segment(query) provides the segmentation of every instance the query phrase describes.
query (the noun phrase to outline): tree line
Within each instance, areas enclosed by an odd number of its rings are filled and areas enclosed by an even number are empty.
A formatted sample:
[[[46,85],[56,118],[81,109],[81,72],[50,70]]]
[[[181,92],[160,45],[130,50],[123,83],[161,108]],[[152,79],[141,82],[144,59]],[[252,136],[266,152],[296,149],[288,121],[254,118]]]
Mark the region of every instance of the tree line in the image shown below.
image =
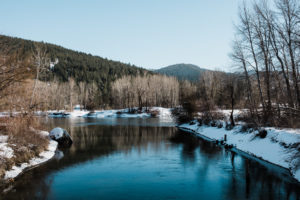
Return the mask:
[[[145,75],[131,76],[125,76],[117,80],[113,83],[112,88],[113,104],[121,108],[128,108],[139,107],[140,109],[144,107],[156,106],[169,107],[176,107],[179,103],[179,83],[177,79],[173,77],[168,77],[163,75],[143,74]]]
[[[33,58],[38,52],[45,53],[46,58],[43,58],[48,61],[47,67],[44,68],[39,74],[38,80],[51,82],[52,81],[57,80],[61,82],[68,82],[70,78],[74,79],[77,85],[81,82],[89,84],[93,83],[97,85],[101,95],[97,100],[96,104],[109,104],[111,100],[110,98],[111,94],[111,84],[117,79],[129,75],[135,76],[146,72],[151,73],[151,72],[139,67],[129,64],[127,64],[88,54],[67,49],[60,46],[42,42],[38,42],[0,35],[0,57],[8,57],[12,55],[16,55],[18,60],[30,59],[33,66],[37,66]],[[50,63],[52,63],[52,67],[50,67]],[[32,78],[29,75],[28,78]]]
[[[232,71],[238,71],[235,73],[209,72],[203,73],[197,85],[196,92],[184,101],[182,104],[186,109],[190,111],[188,115],[192,115],[200,111],[210,113],[210,119],[213,112],[218,108],[228,108],[232,109],[230,122],[234,124],[232,113],[234,108],[241,108],[246,110],[243,120],[256,125],[299,127],[300,109],[300,77],[299,73],[300,65],[300,2],[296,0],[273,0],[275,1],[243,2],[239,9],[239,22],[235,25],[236,29],[236,33],[235,38],[230,56],[233,62]]]
[[[237,33],[234,42],[231,56],[236,65],[243,69],[247,92],[246,99],[247,101],[246,106],[257,123],[272,124],[281,119],[281,115],[287,115],[291,120],[299,118],[300,100],[299,80],[300,36],[300,2],[296,0],[276,0],[271,2],[263,1],[259,2],[254,2],[249,5],[245,3],[239,8],[239,22],[236,26]]]
[[[246,110],[243,120],[257,125],[292,126],[299,126],[300,108],[300,78],[299,74],[300,56],[300,2],[296,0],[275,0],[246,3],[241,4],[239,11],[239,21],[236,25],[236,34],[230,56],[233,62],[232,71],[236,70],[236,73],[228,73],[217,71],[205,71],[201,73],[197,82],[179,81],[172,77],[168,77],[124,64],[65,49],[57,46],[41,43],[34,43],[14,38],[0,37],[1,46],[0,50],[1,54],[0,107],[5,102],[12,102],[17,98],[7,94],[18,90],[15,85],[32,88],[27,92],[22,93],[28,96],[28,109],[58,109],[65,108],[71,110],[75,104],[80,104],[89,109],[104,108],[125,108],[158,106],[171,107],[182,106],[191,117],[199,112],[205,113],[211,118],[216,109],[231,109],[231,123],[234,124],[233,115],[233,109],[238,108]],[[31,80],[30,87],[23,83],[25,79]],[[58,61],[51,70],[49,65],[54,62],[57,57]],[[19,47],[12,50],[9,47]],[[33,44],[35,48],[28,48]],[[30,49],[30,53],[25,53]]]
[[[107,101],[103,101],[103,94],[96,81],[76,81],[74,77],[69,77],[67,82],[55,77],[49,80],[45,80],[40,78],[45,73],[49,73],[51,61],[44,45],[36,45],[32,54],[25,59],[18,55],[3,56],[0,62],[0,75],[1,79],[0,84],[0,110],[19,111],[23,111],[27,113],[40,110],[73,110],[75,105],[80,104],[85,109],[91,110],[107,108],[132,108],[139,107],[140,109],[144,107],[156,106],[173,107],[179,105],[179,83],[176,78],[162,75],[156,75],[152,73],[140,73],[134,76],[124,76],[114,81],[108,89]]]

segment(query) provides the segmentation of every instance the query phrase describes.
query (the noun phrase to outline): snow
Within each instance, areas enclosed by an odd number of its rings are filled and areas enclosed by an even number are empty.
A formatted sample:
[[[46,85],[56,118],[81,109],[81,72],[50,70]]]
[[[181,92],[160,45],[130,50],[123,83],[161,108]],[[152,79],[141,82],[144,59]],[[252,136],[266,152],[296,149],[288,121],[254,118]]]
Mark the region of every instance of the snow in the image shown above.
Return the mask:
[[[0,117],[7,117],[9,115],[5,112],[1,112],[0,115]]]
[[[130,114],[128,113],[128,109],[110,110],[97,110],[93,112],[90,112],[86,110],[79,110],[80,105],[76,105],[75,109],[71,112],[65,112],[64,110],[56,111],[48,111],[50,117],[75,117],[96,118],[150,118],[151,114],[144,111],[142,113]],[[160,111],[158,116],[160,120],[167,121],[171,121],[172,119],[171,108],[153,107],[149,109],[151,110],[150,111],[156,110]],[[53,113],[57,113],[54,116]]]
[[[152,110],[157,110],[159,111],[159,115],[158,116],[161,122],[171,122],[173,121],[172,110],[171,108],[155,107],[153,107]]]
[[[54,62],[50,62],[50,66],[49,67],[52,71],[53,69],[54,68],[56,64],[58,64],[59,61],[57,57]]]
[[[218,110],[218,111],[223,113],[225,116],[229,117],[231,114],[232,110],[221,109],[223,110]],[[246,110],[234,109],[233,112],[233,116],[235,117],[239,115],[240,114]]]
[[[8,159],[13,157],[13,149],[10,147],[9,147],[7,142],[8,136],[0,135],[0,157],[8,158]]]
[[[50,137],[53,136],[54,136],[54,137],[56,140],[63,137],[64,131],[62,128],[58,127],[57,127],[53,129],[52,129],[49,135]]]
[[[89,112],[90,111],[82,110],[74,110],[74,111],[69,113],[70,115],[70,117],[81,117],[86,116]]]
[[[128,109],[122,109],[118,110],[103,110],[95,111],[86,115],[82,116],[84,117],[93,118],[140,118],[148,117],[152,116],[148,113],[144,113],[132,114],[127,113],[128,111]],[[119,114],[120,113],[122,114]]]
[[[42,163],[47,161],[53,157],[57,148],[58,143],[54,140],[50,140],[49,143],[47,150],[40,153],[38,157],[33,158],[26,163],[23,163],[19,166],[13,166],[11,170],[6,171],[4,178],[5,179],[14,178],[27,168],[36,166]],[[0,157],[12,158],[14,155],[13,149],[7,146],[8,144],[7,142],[8,136],[6,136],[0,135]],[[45,131],[42,131],[37,134],[47,137],[49,136],[49,133]]]
[[[49,132],[45,131],[39,131],[38,134],[42,135],[40,136],[48,137],[49,136]]]
[[[4,179],[8,179],[17,177],[20,173],[26,169],[39,165],[47,161],[53,157],[57,148],[58,143],[56,141],[52,140],[50,140],[47,150],[40,153],[39,156],[39,157],[32,158],[32,159],[27,162],[29,163],[23,163],[19,166],[13,166],[11,170],[7,171],[6,172],[4,178]]]
[[[263,139],[255,135],[259,132],[240,132],[241,126],[237,126],[233,129],[228,131],[223,128],[212,127],[206,126],[198,126],[195,120],[196,124],[192,125],[187,124],[183,124],[178,127],[181,129],[190,131],[199,136],[213,140],[223,140],[226,133],[227,139],[226,143],[229,145],[233,145],[236,149],[261,159],[285,168],[289,169],[294,177],[300,182],[300,171],[299,166],[300,157],[295,155],[298,153],[297,146],[300,142],[300,129],[278,129],[270,127],[265,128],[268,132],[267,136]],[[285,144],[285,148],[283,144]]]
[[[50,140],[46,151],[41,152],[38,157],[35,157],[28,161],[28,163],[23,163],[19,166],[13,166],[11,170],[6,171],[4,178],[5,179],[15,178],[17,176],[23,171],[28,168],[36,166],[42,163],[47,161],[53,157],[57,148],[58,143],[54,140]],[[8,158],[9,159],[13,157],[14,153],[13,149],[8,146],[7,139],[8,141],[8,136],[4,135],[0,135],[0,157]],[[49,137],[49,133],[46,131],[41,131],[36,134],[39,134],[45,137]]]

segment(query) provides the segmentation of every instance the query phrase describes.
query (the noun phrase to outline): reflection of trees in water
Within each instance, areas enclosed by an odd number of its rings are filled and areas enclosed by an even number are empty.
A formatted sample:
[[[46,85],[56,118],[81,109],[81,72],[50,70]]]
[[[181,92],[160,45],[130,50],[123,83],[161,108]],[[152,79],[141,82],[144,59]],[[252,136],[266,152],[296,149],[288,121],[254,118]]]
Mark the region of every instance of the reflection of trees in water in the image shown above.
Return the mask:
[[[235,158],[240,155],[230,151],[227,151],[211,142],[192,136],[188,133],[183,132],[179,132],[170,139],[171,143],[182,144],[183,146],[181,154],[183,163],[190,162],[196,163],[197,157],[196,152],[199,148],[201,163],[198,167],[199,184],[199,188],[206,188],[202,185],[210,184],[207,178],[209,170],[214,168],[220,159],[228,159],[228,162],[226,166],[228,173],[223,175],[229,177],[224,179],[220,178],[216,184],[221,184],[224,192],[224,199],[292,199],[300,199],[300,189],[299,185],[288,182],[288,178],[284,179],[284,177],[276,176],[274,175],[279,172],[274,172],[252,160],[242,158],[242,163],[236,163]]]
[[[17,179],[14,185],[14,189],[5,195],[5,199],[45,199],[51,192],[51,173],[57,171],[75,164],[81,163],[102,156],[107,155],[116,151],[129,151],[134,147],[138,151],[149,148],[153,151],[159,151],[159,148],[162,148],[161,143],[169,138],[176,132],[176,128],[164,127],[158,127],[118,126],[86,126],[67,128],[67,126],[59,125],[62,127],[67,129],[72,136],[74,143],[70,149],[63,149],[64,153],[64,157],[60,160],[51,160],[46,164],[27,172]],[[167,148],[166,144],[164,147]]]
[[[178,131],[171,139],[170,137],[170,141],[175,144],[182,144],[182,151],[181,153],[182,157],[181,157],[183,162],[185,163],[187,161],[191,163],[194,163],[196,159],[196,150],[199,149],[199,151],[202,156],[205,160],[206,161],[202,163],[205,164],[201,166],[205,167],[203,166],[210,163],[209,162],[213,161],[212,158],[221,156],[221,152],[222,148],[219,147],[210,142],[207,141],[199,138],[188,133],[182,131]]]
[[[78,127],[70,126],[69,122],[62,120],[60,126],[67,129],[74,139],[74,143],[70,149],[64,149],[64,157],[60,160],[53,160],[41,166],[26,173],[16,181],[15,186],[16,191],[12,191],[5,195],[0,197],[6,199],[44,199],[51,194],[51,185],[54,177],[51,173],[56,172],[64,168],[96,158],[110,154],[117,151],[128,152],[132,150],[141,151],[149,149],[153,151],[161,152],[162,147],[164,151],[173,146],[182,146],[181,151],[181,160],[183,164],[194,164],[198,173],[194,175],[199,177],[199,185],[210,184],[206,180],[211,168],[215,169],[216,164],[222,159],[227,159],[228,163],[225,162],[227,169],[222,171],[227,178],[219,178],[220,182],[216,183],[222,186],[224,200],[225,199],[294,199],[299,198],[300,187],[294,184],[286,182],[282,178],[274,176],[273,172],[251,160],[243,158],[241,163],[236,161],[237,155],[227,152],[222,148],[210,142],[194,137],[187,133],[177,131],[175,128],[157,127],[119,126],[80,126]],[[171,144],[165,143],[162,141],[170,141]],[[59,126],[56,124],[51,124],[51,126]],[[200,165],[196,160],[200,159]]]
[[[176,130],[175,128],[163,127],[149,127],[127,126],[90,126],[86,127],[77,127],[72,129],[72,135],[74,140],[74,144],[69,151],[76,152],[81,150],[98,149],[103,149],[105,146],[105,149],[118,150],[127,151],[134,147],[138,149],[145,148],[151,144],[151,148],[155,148],[156,149],[160,148],[161,141],[165,140],[170,137]]]
[[[179,132],[169,139],[174,144],[182,144],[182,147],[181,158],[184,164],[185,163],[194,163],[195,159],[196,159],[195,150],[199,147],[199,143],[197,138],[193,137],[190,135],[188,135],[183,132]]]
[[[231,179],[228,179],[228,182],[224,188],[226,189],[225,194],[226,199],[239,199],[242,195],[246,199],[300,199],[300,186],[294,183],[289,182],[289,179],[286,177],[275,176],[276,171],[272,171],[269,169],[259,164],[255,161],[243,157],[243,161],[238,168],[244,169],[241,171],[235,170],[236,166],[234,166],[235,160],[234,162],[235,153],[232,152],[231,158],[231,162],[234,168],[231,175]],[[280,172],[276,172],[279,174]]]

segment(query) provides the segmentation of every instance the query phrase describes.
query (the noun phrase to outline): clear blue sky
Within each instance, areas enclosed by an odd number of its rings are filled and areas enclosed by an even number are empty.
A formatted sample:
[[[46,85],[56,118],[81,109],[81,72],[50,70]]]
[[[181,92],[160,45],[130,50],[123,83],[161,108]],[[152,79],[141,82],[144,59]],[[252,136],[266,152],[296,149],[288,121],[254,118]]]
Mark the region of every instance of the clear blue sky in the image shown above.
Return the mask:
[[[231,49],[231,41],[234,37],[234,29],[233,24],[237,18],[237,9],[240,0],[84,0],[53,0],[49,1],[35,0],[2,0],[0,7],[0,34],[14,36],[39,41],[43,41],[60,45],[68,48],[85,52],[147,68],[153,69],[177,63],[192,63],[204,68],[228,70],[230,63],[228,55]]]

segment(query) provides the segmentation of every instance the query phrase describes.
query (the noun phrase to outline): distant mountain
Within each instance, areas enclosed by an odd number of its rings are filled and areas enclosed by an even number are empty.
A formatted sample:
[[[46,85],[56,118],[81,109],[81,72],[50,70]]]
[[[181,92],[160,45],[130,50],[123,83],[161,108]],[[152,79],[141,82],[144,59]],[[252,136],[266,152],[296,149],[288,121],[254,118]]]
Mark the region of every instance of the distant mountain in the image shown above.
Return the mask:
[[[169,76],[173,76],[178,78],[178,80],[188,80],[193,82],[198,81],[201,74],[202,73],[205,71],[207,71],[207,69],[200,68],[199,66],[191,64],[185,64],[181,63],[183,64],[177,64],[168,66],[154,71],[154,72],[162,74]]]

